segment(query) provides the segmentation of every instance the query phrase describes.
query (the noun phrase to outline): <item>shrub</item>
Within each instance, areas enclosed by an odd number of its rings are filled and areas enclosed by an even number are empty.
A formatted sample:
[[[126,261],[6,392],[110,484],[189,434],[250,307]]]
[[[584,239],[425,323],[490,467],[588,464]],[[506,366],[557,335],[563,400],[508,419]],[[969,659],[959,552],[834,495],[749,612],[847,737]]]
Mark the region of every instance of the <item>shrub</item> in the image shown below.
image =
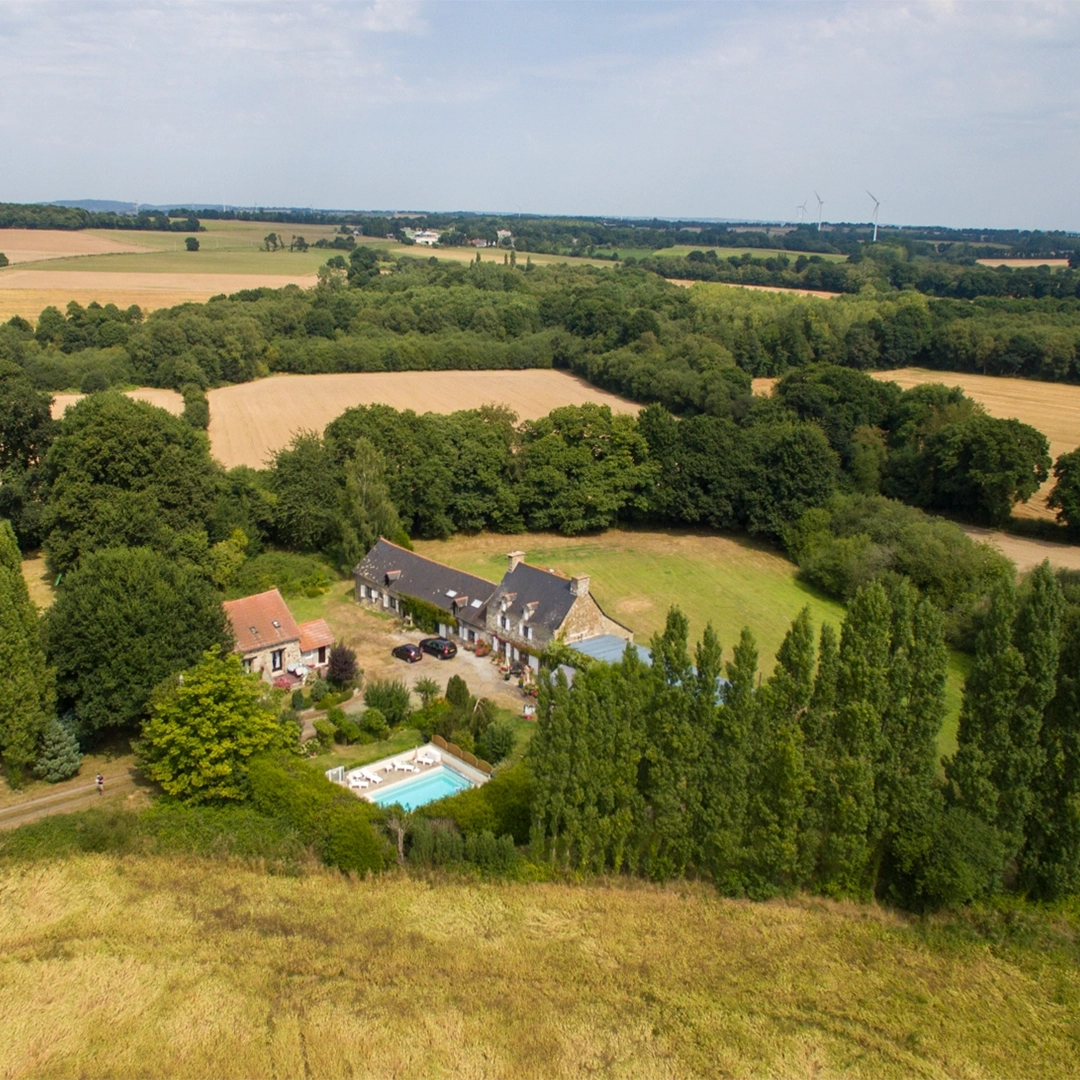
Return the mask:
[[[300,711],[304,709],[306,705],[304,691],[300,688],[296,688],[291,695],[291,706],[293,710]]]
[[[360,742],[363,737],[364,733],[358,724],[350,717],[342,713],[341,718],[337,723],[337,727],[339,735],[339,741],[346,745],[353,744]],[[336,712],[339,710],[332,710]]]
[[[459,675],[452,675],[447,684],[446,699],[454,709],[463,710],[469,707],[471,697],[466,681]]]
[[[442,866],[465,863],[474,865],[488,873],[504,874],[514,869],[519,859],[512,836],[504,835],[497,840],[493,833],[487,830],[462,837],[452,823],[419,818],[413,821],[410,831],[411,844],[407,859],[414,866]]]
[[[365,704],[370,708],[377,709],[382,713],[390,727],[403,726],[410,716],[410,692],[402,680],[375,680],[368,685],[364,695]]]
[[[477,754],[491,764],[496,764],[509,756],[513,749],[515,741],[515,734],[510,724],[505,722],[494,722],[489,725],[477,745]]]
[[[360,730],[378,739],[386,738],[389,734],[389,726],[383,713],[378,708],[368,708],[360,717]]]
[[[310,689],[310,697],[313,705],[318,705],[329,691],[329,687],[326,681],[320,678],[316,678],[312,683]]]
[[[229,592],[230,598],[242,597],[276,588],[286,597],[299,595],[316,596],[326,592],[334,582],[334,575],[321,560],[312,556],[280,551],[267,551],[248,560],[237,573]]]
[[[316,740],[320,748],[324,751],[330,751],[337,736],[338,730],[335,724],[328,719],[319,718],[314,721],[314,728],[316,732]]]
[[[337,643],[330,649],[327,676],[328,680],[333,686],[344,687],[351,684],[357,679],[358,671],[356,660],[356,652],[343,643]]]
[[[420,696],[422,704],[422,708],[427,709],[439,696],[439,685],[434,679],[426,676],[416,681],[413,688],[416,693]]]
[[[81,766],[82,756],[77,739],[70,727],[59,720],[53,719],[46,730],[40,754],[34,768],[34,775],[51,783],[55,783],[68,779],[76,774]]]
[[[314,846],[325,864],[344,870],[363,873],[382,869],[387,863],[386,845],[376,834],[371,823],[375,808],[328,781],[299,759],[284,754],[259,758],[252,762],[250,777],[253,804],[262,814],[283,820],[296,829],[303,841]]]
[[[437,733],[445,737],[452,733],[453,725],[450,706],[443,698],[438,698],[427,705],[419,711],[412,714],[410,721],[419,731],[426,741],[430,741],[433,735]]]
[[[483,785],[419,808],[416,813],[419,817],[448,818],[466,835],[487,831],[497,836],[510,835],[516,843],[526,843],[529,837],[534,781],[526,763],[519,762]]]

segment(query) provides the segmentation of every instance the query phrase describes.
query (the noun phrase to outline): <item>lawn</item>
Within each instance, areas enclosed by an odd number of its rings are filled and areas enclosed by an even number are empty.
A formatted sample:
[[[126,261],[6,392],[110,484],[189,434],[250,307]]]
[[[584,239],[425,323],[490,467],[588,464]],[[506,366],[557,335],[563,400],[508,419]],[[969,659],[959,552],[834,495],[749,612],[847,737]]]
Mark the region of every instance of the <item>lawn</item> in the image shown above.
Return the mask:
[[[872,907],[807,898],[758,904],[720,899],[710,888],[683,882],[667,888],[623,880],[587,885],[497,882],[435,874],[420,879],[394,873],[363,881],[328,870],[274,875],[224,858],[84,856],[0,867],[0,956],[0,1057],[4,1077],[212,1078],[227,1077],[575,1078],[834,1077],[899,1080],[915,1077],[1074,1077],[1080,1050],[1080,978],[1075,957],[1075,917],[1036,921],[1033,945],[1012,945],[1001,919],[986,924],[1005,933],[995,945],[975,931],[978,921],[921,923]]]

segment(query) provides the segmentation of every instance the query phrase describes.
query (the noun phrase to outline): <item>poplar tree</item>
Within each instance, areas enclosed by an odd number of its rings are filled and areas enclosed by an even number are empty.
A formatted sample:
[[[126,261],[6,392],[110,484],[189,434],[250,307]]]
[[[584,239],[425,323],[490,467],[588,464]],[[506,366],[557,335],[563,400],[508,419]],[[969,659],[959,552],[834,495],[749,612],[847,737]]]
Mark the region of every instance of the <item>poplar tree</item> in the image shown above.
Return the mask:
[[[735,895],[745,891],[745,835],[749,765],[748,747],[755,725],[758,650],[752,633],[744,627],[726,670],[727,684],[724,689],[722,705],[718,712],[712,751],[711,810],[706,847],[706,864],[715,882],[725,892]]]
[[[569,688],[564,671],[555,672],[554,681],[544,669],[539,680],[537,713],[538,727],[528,750],[536,785],[533,803],[532,842],[536,857],[548,856],[553,864],[557,861],[559,842],[565,827],[566,803],[566,784],[572,750],[569,717]]]
[[[766,895],[774,890],[789,891],[797,886],[800,877],[799,836],[810,781],[803,750],[802,718],[812,698],[814,670],[814,641],[809,609],[805,608],[794,621],[776,656],[776,669],[763,689],[758,711],[759,721],[751,743],[746,870],[748,891],[753,895]]]
[[[1040,735],[1042,757],[1040,769],[1033,783],[1034,804],[1028,819],[1021,865],[1021,880],[1028,892],[1040,898],[1050,900],[1080,892],[1080,610],[1075,610],[1064,634],[1055,696],[1045,714]]]
[[[0,755],[13,783],[20,783],[25,769],[35,761],[37,748],[52,715],[55,696],[53,672],[48,668],[41,644],[38,614],[30,599],[21,570],[21,557],[11,524],[4,519],[0,524],[0,670],[4,674],[0,681]]]
[[[706,750],[701,730],[694,724],[693,678],[692,667],[687,649],[688,621],[679,608],[672,608],[668,614],[664,632],[652,638],[652,694],[649,707],[648,776],[646,797],[653,814],[653,834],[649,847],[649,874],[661,880],[681,875],[695,861],[694,822],[701,809],[700,763]]]
[[[1012,642],[1012,628],[1016,610],[1015,588],[1011,582],[1002,582],[993,592],[989,611],[978,638],[974,664],[965,681],[958,731],[958,749],[946,768],[954,802],[996,829],[1000,824],[999,799],[1000,781],[1008,772],[1012,746],[1012,722],[1025,674],[1023,657]]]
[[[1014,627],[1013,638],[1024,664],[1024,678],[1018,694],[1010,734],[1010,751],[1005,767],[995,779],[998,787],[998,825],[1005,841],[1007,859],[1018,855],[1022,846],[1027,819],[1035,804],[1034,783],[1043,766],[1044,752],[1041,736],[1044,714],[1055,695],[1061,645],[1061,634],[1065,603],[1061,587],[1045,560],[1026,580]]]
[[[839,666],[839,650],[836,630],[830,623],[823,623],[819,637],[817,669],[809,706],[802,718],[804,759],[806,763],[808,788],[800,834],[800,875],[804,885],[815,888],[820,880],[821,861],[826,827],[826,796],[830,789],[829,776],[831,765],[829,754],[833,739],[833,723]]]
[[[881,740],[881,720],[888,701],[889,681],[891,610],[885,590],[878,582],[861,588],[853,599],[842,629],[832,735],[827,748],[828,759],[824,803],[825,832],[822,855],[823,886],[829,894],[857,895],[867,892],[871,850],[881,826],[875,799],[875,775]]]

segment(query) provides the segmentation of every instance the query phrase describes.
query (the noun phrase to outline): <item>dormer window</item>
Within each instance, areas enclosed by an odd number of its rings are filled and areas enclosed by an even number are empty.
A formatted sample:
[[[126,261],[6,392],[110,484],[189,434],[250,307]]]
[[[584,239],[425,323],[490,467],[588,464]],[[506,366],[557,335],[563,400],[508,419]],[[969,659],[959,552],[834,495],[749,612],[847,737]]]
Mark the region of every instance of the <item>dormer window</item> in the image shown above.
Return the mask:
[[[279,629],[281,628],[281,625],[279,621],[275,619],[276,620],[272,620],[272,624],[274,628]]]

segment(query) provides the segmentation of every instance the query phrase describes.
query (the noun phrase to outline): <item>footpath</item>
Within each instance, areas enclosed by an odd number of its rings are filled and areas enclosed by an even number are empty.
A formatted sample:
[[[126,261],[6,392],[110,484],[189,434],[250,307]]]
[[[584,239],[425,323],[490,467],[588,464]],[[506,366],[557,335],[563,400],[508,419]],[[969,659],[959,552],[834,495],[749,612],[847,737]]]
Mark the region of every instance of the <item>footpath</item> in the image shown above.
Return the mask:
[[[133,769],[126,769],[122,771],[106,775],[104,795],[98,796],[93,777],[85,779],[80,777],[77,782],[60,791],[41,796],[32,797],[0,808],[0,829],[12,828],[51,815],[85,809],[111,799],[118,794],[129,794],[135,789],[135,773]]]

